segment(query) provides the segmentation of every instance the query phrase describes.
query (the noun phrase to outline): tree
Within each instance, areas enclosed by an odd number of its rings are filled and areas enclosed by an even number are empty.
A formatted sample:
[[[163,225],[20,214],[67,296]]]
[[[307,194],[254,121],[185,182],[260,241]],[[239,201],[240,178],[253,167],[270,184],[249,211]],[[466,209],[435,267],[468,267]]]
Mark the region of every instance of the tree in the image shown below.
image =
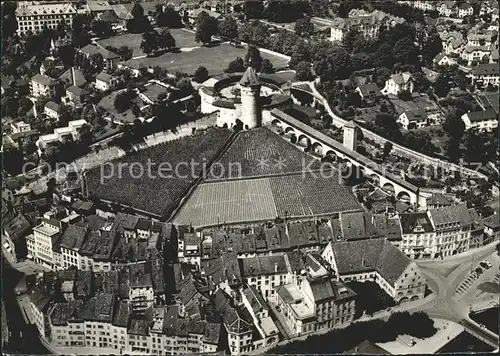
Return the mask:
[[[431,63],[437,54],[438,54],[443,50],[442,41],[438,33],[433,26],[433,31],[428,35],[422,47],[421,53],[423,60],[427,63]]]
[[[201,66],[199,67],[198,67],[194,74],[193,78],[196,82],[201,83],[202,83],[208,79],[209,75],[208,71],[206,67]]]
[[[165,28],[161,30],[161,31],[158,35],[158,47],[161,48],[171,50],[171,49],[176,47],[176,42],[169,29]]]
[[[305,17],[298,19],[295,24],[294,29],[295,33],[301,36],[307,36],[307,37],[312,35],[314,31],[314,25],[311,21],[311,17],[306,16]]]
[[[457,138],[451,137],[450,138],[447,143],[446,150],[446,154],[452,162],[456,162],[461,158],[460,142]]]
[[[275,73],[275,69],[272,63],[268,58],[264,59],[263,58],[260,70],[261,74],[262,73],[270,74]]]
[[[243,8],[242,9],[244,14],[247,19],[259,19],[263,18],[264,7],[263,2],[259,1],[255,1],[249,0],[243,4]]]
[[[5,1],[2,5],[1,11],[2,13],[2,38],[4,39],[12,37],[16,32],[18,28],[18,24],[16,19],[15,12],[17,5],[16,1]]]
[[[452,87],[452,82],[449,73],[443,73],[439,74],[433,86],[434,90],[434,93],[439,97],[446,97]]]
[[[443,124],[443,128],[446,133],[452,138],[459,139],[463,136],[465,129],[465,124],[461,118],[455,115],[451,115],[446,118],[446,119]]]
[[[260,69],[262,65],[262,58],[260,52],[257,47],[253,46],[249,46],[244,60],[245,64],[245,66],[249,67],[253,67],[256,71],[260,70]]]
[[[107,36],[111,36],[114,32],[112,29],[110,22],[106,22],[94,19],[91,23],[91,29],[97,36],[102,37]]]
[[[401,139],[401,133],[399,129],[398,125],[394,116],[388,113],[378,113],[375,118],[375,125],[373,129],[375,132],[393,141],[397,141]]]
[[[290,59],[289,63],[289,67],[293,69],[297,66],[297,64],[304,61],[309,62],[311,61],[311,54],[308,45],[303,41],[299,41],[293,48],[293,52]]]
[[[134,19],[136,19],[144,17],[144,10],[142,6],[141,6],[139,2],[136,2],[133,7],[131,11],[131,15],[132,15]]]
[[[207,16],[202,16],[196,30],[195,37],[195,42],[201,42],[204,46],[210,44],[212,40],[212,36],[216,35],[218,31],[218,25],[217,21],[214,17],[206,15]],[[201,15],[206,12],[201,12],[199,16]]]
[[[228,16],[230,17],[227,17],[219,24],[218,29],[220,35],[223,39],[227,39],[231,42],[235,41],[238,37],[238,26],[236,20],[232,17]]]
[[[136,96],[136,92],[129,90],[124,90],[126,91],[119,92],[116,96],[114,100],[114,106],[116,110],[120,113],[121,113],[131,108],[132,103],[132,99]]]
[[[484,162],[486,154],[485,149],[485,142],[488,141],[485,133],[480,131],[475,127],[468,130],[464,136],[465,146],[465,159],[469,162],[477,163]]]
[[[348,78],[351,73],[351,60],[349,54],[343,47],[336,46],[332,46],[325,51],[322,55],[321,53],[316,54],[317,59],[314,60],[313,65],[314,70],[319,77],[323,80],[339,79]]]
[[[295,73],[296,80],[301,81],[306,81],[310,80],[312,76],[311,69],[311,63],[306,61],[302,61],[297,64],[297,65],[295,69],[296,75]]]
[[[392,55],[393,53],[393,59],[395,63],[408,64],[414,64],[418,63],[418,56],[419,52],[413,41],[410,37],[405,37],[405,38],[398,40],[395,44],[393,48]]]
[[[143,51],[145,53],[148,55],[158,50],[159,48],[159,36],[157,32],[153,31],[151,32],[144,33],[142,37],[143,39],[141,43],[140,47]]]
[[[387,158],[392,150],[393,146],[392,142],[388,141],[386,141],[384,145],[383,152],[383,157],[384,159]]]
[[[156,23],[158,27],[178,28],[183,28],[182,19],[179,13],[174,9],[168,6],[164,12],[162,11],[158,12],[157,17]]]
[[[228,73],[242,72],[245,70],[243,58],[237,57],[237,58],[229,63],[227,69],[224,71]]]
[[[182,78],[177,82],[176,86],[179,90],[180,95],[182,96],[186,96],[192,94],[194,90],[190,81],[189,78]]]

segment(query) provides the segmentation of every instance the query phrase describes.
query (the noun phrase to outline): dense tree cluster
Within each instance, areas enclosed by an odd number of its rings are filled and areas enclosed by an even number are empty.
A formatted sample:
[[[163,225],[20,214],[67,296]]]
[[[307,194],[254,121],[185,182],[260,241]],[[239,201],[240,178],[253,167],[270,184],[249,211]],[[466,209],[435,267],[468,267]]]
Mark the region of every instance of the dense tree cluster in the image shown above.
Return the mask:
[[[162,8],[161,4],[157,10],[156,19],[156,24],[158,27],[179,28],[183,27],[182,19],[180,15],[173,7],[169,6],[166,7],[165,11],[163,11],[163,6]]]
[[[137,96],[137,93],[133,90],[128,90],[128,89],[118,93],[115,97],[114,102],[114,108],[118,111],[116,112],[122,113],[131,108],[132,104],[132,100]]]
[[[218,24],[217,20],[213,17],[208,15],[208,12],[202,11],[198,16],[197,20],[197,24],[195,36],[195,41],[200,42],[204,45],[210,45],[212,41],[212,37],[218,33]]]
[[[219,23],[218,27],[218,31],[221,38],[233,42],[238,38],[238,25],[236,21],[233,17],[227,16],[223,21]]]
[[[312,12],[310,2],[301,0],[275,0],[268,2],[266,7],[261,1],[255,1],[249,0],[244,2],[242,9],[247,19],[266,19],[270,21],[280,23],[289,22],[293,22],[301,18],[305,15],[310,15]]]
[[[159,50],[171,50],[176,47],[176,42],[174,38],[170,32],[168,28],[163,28],[160,32],[154,31],[148,32],[143,34],[143,39],[140,46],[144,53],[148,55],[154,53]]]

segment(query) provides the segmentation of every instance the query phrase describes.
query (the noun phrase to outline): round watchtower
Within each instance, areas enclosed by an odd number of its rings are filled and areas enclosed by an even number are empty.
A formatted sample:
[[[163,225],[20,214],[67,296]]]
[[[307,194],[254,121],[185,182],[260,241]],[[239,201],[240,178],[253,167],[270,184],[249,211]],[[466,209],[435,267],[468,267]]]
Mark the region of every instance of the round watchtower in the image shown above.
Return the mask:
[[[245,129],[250,129],[261,125],[260,93],[261,85],[254,68],[248,67],[240,81],[241,91],[241,115],[239,119],[242,122]]]

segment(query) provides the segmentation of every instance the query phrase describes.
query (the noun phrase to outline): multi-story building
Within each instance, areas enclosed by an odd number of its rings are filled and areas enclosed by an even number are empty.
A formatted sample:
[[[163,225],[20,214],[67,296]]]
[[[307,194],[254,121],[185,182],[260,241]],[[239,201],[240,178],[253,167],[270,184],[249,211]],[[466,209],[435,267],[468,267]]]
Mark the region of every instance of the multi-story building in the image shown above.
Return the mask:
[[[355,310],[355,293],[337,280],[337,276],[333,274],[329,265],[316,253],[309,253],[304,256],[297,252],[287,253],[287,258],[291,283],[282,285],[277,288],[277,301],[278,309],[284,317],[292,334],[299,335],[311,333],[319,330],[345,326],[353,321]]]
[[[97,76],[95,80],[95,88],[100,91],[107,91],[112,89],[116,86],[120,79],[109,74],[102,72],[97,75]]]
[[[498,127],[498,114],[492,109],[488,109],[480,111],[469,112],[462,115],[461,118],[465,125],[465,129],[468,130],[472,128],[476,128],[482,131],[486,131],[490,132]]]
[[[378,38],[381,28],[389,28],[406,21],[404,19],[386,14],[378,10],[368,13],[351,12],[348,18],[336,18],[331,22],[330,37],[330,41],[335,42],[341,42],[345,34],[351,30],[354,29],[358,30],[365,38],[374,39]]]
[[[408,110],[404,112],[398,117],[397,122],[401,124],[402,128],[406,130],[417,129],[427,126],[427,115],[425,110]]]
[[[76,16],[78,12],[76,8],[71,3],[65,2],[43,3],[26,1],[24,2],[19,2],[15,13],[18,25],[17,32],[20,35],[24,35],[28,33],[37,33],[42,31],[46,27],[49,29],[56,29],[58,25],[62,22],[66,25],[66,28],[71,28],[74,16]]]
[[[484,229],[484,244],[499,240],[500,238],[500,215],[498,214],[494,214],[492,215],[483,219]]]
[[[479,87],[484,87],[490,85],[498,87],[500,82],[500,71],[497,63],[489,63],[485,64],[479,64],[471,71],[472,79],[473,84]]]
[[[46,267],[50,268],[54,268],[54,256],[53,251],[61,235],[62,226],[60,221],[48,217],[44,217],[39,225],[33,228],[35,245],[34,258],[35,262],[41,264]]]
[[[468,16],[472,16],[474,11],[472,5],[465,2],[458,6],[457,10],[457,14],[459,18],[463,18]]]
[[[142,263],[140,264],[134,264],[129,266],[130,276],[130,291],[129,298],[132,311],[139,313],[145,313],[147,309],[153,305],[154,301],[154,294],[152,278],[146,263]]]
[[[478,63],[484,60],[485,60],[489,61],[490,53],[491,55],[491,50],[485,46],[481,47],[469,46],[468,44],[462,51],[460,54],[461,59],[465,60],[469,66],[473,64],[474,63]]]
[[[382,238],[375,239],[341,242],[331,242],[322,253],[322,257],[331,264],[332,268],[342,281],[374,281],[390,296],[398,303],[423,299],[425,290],[425,278],[417,265],[406,256],[393,244]]]
[[[444,52],[448,55],[460,55],[466,43],[466,42],[462,33],[455,31],[448,32],[444,31],[439,33],[441,39]]]
[[[64,232],[61,240],[60,245],[62,256],[62,260],[63,268],[67,269],[71,267],[75,267],[78,269],[85,265],[82,261],[82,256],[80,255],[80,251],[89,231],[84,224],[74,224],[67,227]]]
[[[20,213],[11,220],[3,220],[3,234],[2,243],[7,253],[9,253],[16,262],[18,259],[26,256],[28,251],[27,249],[26,236],[32,231],[31,226],[26,218]]]
[[[254,287],[259,293],[263,295],[265,300],[275,300],[276,287],[288,283],[287,278],[288,272],[285,255],[274,255],[272,256],[260,256],[252,258],[247,258],[239,259],[241,274],[242,279],[246,285]]]
[[[414,8],[420,9],[424,11],[435,11],[436,9],[436,2],[432,1],[418,0],[411,2]]]
[[[420,212],[400,214],[400,218],[402,233],[402,239],[400,247],[405,254],[413,259],[445,257],[465,252],[482,245],[482,237],[484,228],[480,219],[474,209],[468,209],[465,204],[459,204]]]
[[[10,126],[11,126],[11,130],[13,134],[20,133],[24,133],[29,132],[31,131],[31,127],[29,123],[25,123],[24,121],[19,121],[15,122],[12,122]]]
[[[30,82],[30,90],[32,97],[37,98],[42,96],[53,97],[55,94],[55,81],[51,78],[45,75],[39,74],[35,74],[37,75],[33,76]]]
[[[440,16],[451,17],[455,12],[456,11],[455,6],[455,1],[451,1],[447,0],[449,1],[442,1],[436,6],[436,10],[437,10]]]
[[[120,60],[120,56],[110,51],[98,46],[91,44],[89,44],[84,47],[79,49],[78,52],[82,54],[85,58],[90,58],[95,55],[100,55],[104,61],[104,70],[108,71],[109,70],[113,70],[117,68],[118,63]]]
[[[80,136],[80,129],[88,123],[83,119],[76,120],[70,121],[66,127],[61,127],[54,129],[54,133],[40,136],[36,143],[38,153],[41,155],[48,145],[52,144],[56,142],[63,142],[67,139],[70,138],[74,140],[78,140]]]

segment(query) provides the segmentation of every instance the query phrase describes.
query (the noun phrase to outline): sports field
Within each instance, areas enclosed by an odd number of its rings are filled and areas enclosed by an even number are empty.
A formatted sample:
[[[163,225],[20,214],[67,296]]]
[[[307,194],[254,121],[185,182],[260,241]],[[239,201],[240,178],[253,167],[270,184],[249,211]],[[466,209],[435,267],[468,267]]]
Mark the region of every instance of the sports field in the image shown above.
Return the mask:
[[[209,180],[218,179],[236,178],[279,174],[297,172],[301,172],[307,167],[314,169],[318,169],[321,165],[320,161],[307,154],[286,140],[263,126],[252,130],[241,132],[219,160],[215,163],[210,171]]]
[[[195,227],[227,223],[234,223],[244,221],[258,221],[272,219],[277,216],[275,205],[271,188],[269,178],[258,179],[209,183],[202,184],[196,188],[189,200],[180,210],[174,219],[174,223],[191,225]]]
[[[102,47],[111,46],[117,48],[122,46],[126,46],[132,49],[133,53],[133,57],[141,56],[145,55],[145,54],[140,47],[142,40],[142,34],[125,33],[112,37],[104,39],[97,41]],[[185,29],[169,29],[176,42],[176,46],[180,48],[188,48],[197,47],[201,45],[195,42],[193,33]]]
[[[146,57],[139,60],[149,67],[159,66],[171,72],[180,72],[189,74],[193,74],[199,66],[203,66],[207,68],[210,75],[217,75],[223,73],[229,63],[238,57],[244,58],[247,51],[247,48],[237,48],[228,44],[225,43],[211,47],[199,47],[189,50],[182,51],[178,53],[167,52],[157,57]],[[261,56],[270,60],[276,69],[282,68],[286,67],[287,60],[277,56],[261,52]]]
[[[278,216],[299,217],[326,216],[337,212],[360,209],[360,205],[347,187],[339,182],[337,177],[327,178],[314,177],[300,174],[254,179],[204,183],[198,186],[193,193],[187,200],[174,218],[174,223],[191,225],[197,227],[227,223],[237,223],[272,220]]]

